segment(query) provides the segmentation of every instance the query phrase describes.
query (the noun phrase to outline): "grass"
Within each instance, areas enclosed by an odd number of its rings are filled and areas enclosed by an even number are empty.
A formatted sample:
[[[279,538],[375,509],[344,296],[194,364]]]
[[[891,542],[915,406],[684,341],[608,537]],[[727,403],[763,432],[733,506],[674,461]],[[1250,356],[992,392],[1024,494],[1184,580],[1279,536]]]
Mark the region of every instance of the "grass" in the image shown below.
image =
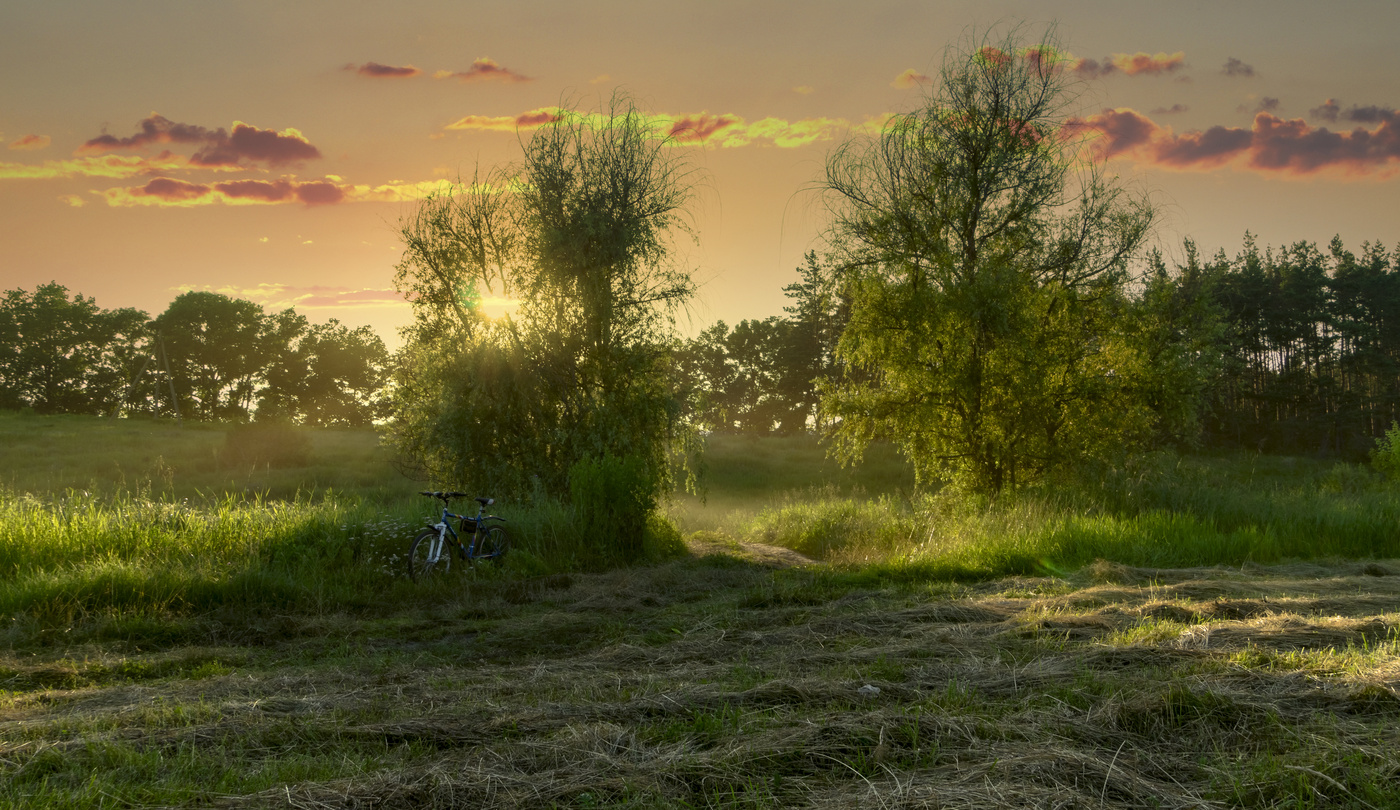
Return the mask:
[[[822,568],[773,569],[728,555],[709,555],[600,574],[582,574],[528,592],[499,587],[403,605],[390,616],[286,615],[275,636],[228,637],[223,644],[122,645],[110,642],[0,654],[1,807],[167,806],[815,807],[1030,806],[1196,807],[1395,807],[1400,708],[1400,565],[1377,577],[1362,564],[1152,572],[1119,567],[1112,582],[1097,574],[961,585],[934,582],[870,585],[858,576]]]
[[[396,559],[429,510],[368,431],[314,431],[301,466],[237,466],[221,456],[226,432],[206,426],[0,415],[0,708],[0,807],[931,807],[1400,807],[1400,554],[1390,531],[1400,514],[1395,492],[1363,468],[1267,457],[1167,458],[988,503],[944,493],[911,498],[904,466],[878,449],[865,469],[835,471],[810,439],[712,438],[708,501],[678,499],[669,509],[686,542],[652,526],[653,563],[591,573],[564,506],[501,504],[517,546],[506,565],[462,570],[425,587],[408,584]]]

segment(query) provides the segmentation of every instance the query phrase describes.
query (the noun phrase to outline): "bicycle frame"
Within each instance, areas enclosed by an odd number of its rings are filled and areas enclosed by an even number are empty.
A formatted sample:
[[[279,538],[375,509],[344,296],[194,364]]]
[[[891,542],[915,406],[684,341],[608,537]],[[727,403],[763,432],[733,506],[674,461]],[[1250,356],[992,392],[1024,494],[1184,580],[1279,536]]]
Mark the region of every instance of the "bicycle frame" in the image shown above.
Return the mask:
[[[443,554],[450,554],[448,547],[448,536],[451,535],[451,544],[461,550],[465,558],[469,561],[477,558],[476,554],[478,541],[481,536],[485,521],[494,520],[505,522],[506,519],[485,514],[485,504],[480,504],[477,516],[473,517],[450,512],[444,500],[439,523],[429,526],[439,532],[429,548],[429,564],[435,564],[442,559]],[[453,529],[449,521],[455,517],[464,531],[469,521],[472,528],[471,545],[463,545],[457,531]]]

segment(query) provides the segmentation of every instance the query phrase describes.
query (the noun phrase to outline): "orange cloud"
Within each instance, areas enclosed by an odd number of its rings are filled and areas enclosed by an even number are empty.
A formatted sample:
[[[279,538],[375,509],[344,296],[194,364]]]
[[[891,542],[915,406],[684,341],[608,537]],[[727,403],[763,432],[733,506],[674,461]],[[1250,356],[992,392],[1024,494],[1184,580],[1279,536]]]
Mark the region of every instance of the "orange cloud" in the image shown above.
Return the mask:
[[[12,150],[30,151],[41,150],[48,147],[51,143],[51,138],[46,135],[39,135],[29,134],[19,138],[9,144],[8,148]]]
[[[789,148],[804,146],[814,142],[835,140],[842,132],[860,128],[845,119],[816,118],[791,121],[770,116],[750,123],[741,116],[727,113],[717,114],[706,112],[678,115],[659,114],[646,117],[650,125],[678,145],[705,145],[729,148],[758,144]],[[542,108],[515,116],[466,116],[448,125],[447,129],[515,132],[519,129],[530,129],[560,120],[570,113],[554,108]]]
[[[1090,59],[1074,59],[1071,65],[1071,70],[1078,74],[1087,78],[1099,78],[1120,72],[1130,76],[1143,74],[1154,75],[1175,72],[1185,66],[1185,54],[1181,50],[1172,54],[1162,52],[1152,55],[1142,52],[1131,54],[1117,53],[1105,58],[1101,61]]]
[[[1393,173],[1400,165],[1400,111],[1383,110],[1380,126],[1373,130],[1358,127],[1348,132],[1334,132],[1324,128],[1313,128],[1300,119],[1285,120],[1264,111],[1257,114],[1250,129],[1220,126],[1178,134],[1133,110],[1122,107],[1085,118],[1070,119],[1066,127],[1066,135],[1091,134],[1091,147],[1102,157],[1126,156],[1142,164],[1185,170],[1207,170],[1229,165],[1248,170],[1303,177],[1327,169],[1354,176]]]
[[[497,117],[473,115],[465,116],[447,125],[444,129],[453,130],[487,130],[513,132],[522,129],[531,129],[563,119],[563,111],[558,108],[538,108],[515,116],[501,116]]]
[[[423,71],[411,65],[399,66],[384,65],[376,62],[368,62],[359,66],[347,65],[347,69],[355,69],[359,75],[371,78],[411,78],[421,75]]]
[[[46,161],[40,164],[0,163],[0,179],[50,179],[80,177],[101,177],[119,179],[184,169],[188,164],[187,158],[164,152],[154,157],[111,155]]]
[[[916,87],[923,84],[927,84],[932,81],[930,77],[911,68],[901,73],[894,78],[890,84],[890,86],[901,89],[908,89]]]
[[[500,65],[488,57],[484,57],[474,60],[469,70],[456,72],[450,71],[439,71],[434,74],[435,78],[441,79],[454,78],[462,82],[470,82],[494,79],[512,83],[532,81],[532,78],[525,76]]]
[[[270,166],[278,166],[322,157],[320,151],[309,142],[301,132],[291,127],[281,131],[260,128],[235,120],[231,133],[221,128],[213,130],[201,126],[174,122],[156,113],[138,123],[139,132],[121,139],[106,133],[85,142],[78,150],[78,154],[97,153],[144,148],[153,144],[200,144],[199,148],[190,159],[190,165],[201,167],[242,167],[244,161],[265,163]]]
[[[194,183],[166,177],[156,177],[142,186],[109,189],[94,193],[105,199],[109,206],[123,207],[144,206],[169,207],[187,207],[211,205],[260,205],[301,203],[309,207],[350,202],[411,202],[433,193],[443,193],[452,189],[452,185],[445,180],[384,184],[375,186],[344,183],[338,176],[332,175],[320,180],[300,181],[290,178],[271,180],[250,179],[209,183]]]
[[[310,206],[338,203],[347,200],[346,187],[331,180],[299,181],[284,178],[272,181],[244,180],[210,183],[194,183],[166,177],[156,177],[142,186],[109,189],[98,193],[111,206],[123,207],[138,206],[187,207],[220,204],[238,205],[300,203]]]

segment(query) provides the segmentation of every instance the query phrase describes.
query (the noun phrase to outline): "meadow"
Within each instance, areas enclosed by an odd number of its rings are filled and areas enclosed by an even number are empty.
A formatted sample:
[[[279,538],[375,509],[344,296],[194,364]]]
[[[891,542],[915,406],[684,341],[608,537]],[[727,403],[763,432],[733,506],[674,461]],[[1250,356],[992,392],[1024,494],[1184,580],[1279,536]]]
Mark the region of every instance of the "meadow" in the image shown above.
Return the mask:
[[[369,430],[307,430],[290,460],[248,450],[259,439],[209,425],[0,413],[0,807],[1008,807],[1400,807],[1400,490],[1364,467],[1295,457],[1159,455],[992,501],[951,492],[915,495],[909,471],[887,448],[874,447],[862,466],[842,471],[810,437],[711,437],[704,496],[678,496],[650,532],[650,563],[602,571],[561,504],[499,504],[515,543],[505,565],[466,567],[423,587],[406,581],[399,557],[432,505]]]

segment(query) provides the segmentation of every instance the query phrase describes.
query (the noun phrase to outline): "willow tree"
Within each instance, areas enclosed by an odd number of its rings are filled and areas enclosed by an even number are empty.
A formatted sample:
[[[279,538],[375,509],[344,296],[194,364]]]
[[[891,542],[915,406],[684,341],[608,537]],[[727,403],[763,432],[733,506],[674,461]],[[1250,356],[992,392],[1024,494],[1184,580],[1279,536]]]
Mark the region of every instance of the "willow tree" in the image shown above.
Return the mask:
[[[397,442],[439,481],[505,493],[568,493],[570,468],[588,459],[627,458],[643,472],[652,496],[669,484],[668,454],[683,435],[667,372],[676,311],[694,294],[693,280],[674,262],[674,237],[688,235],[686,209],[692,195],[692,176],[681,153],[628,98],[616,95],[605,109],[589,113],[561,111],[524,142],[521,162],[457,184],[448,192],[426,199],[401,226],[407,250],[396,280],[414,304],[417,317],[401,362]],[[477,302],[482,291],[498,292],[520,301],[514,314],[494,321],[482,317]]]
[[[1128,264],[1147,236],[1154,212],[1146,200],[1130,195],[1094,163],[1068,117],[1076,95],[1050,37],[1027,45],[1014,34],[994,43],[985,40],[948,51],[938,80],[917,110],[892,118],[878,134],[849,141],[832,153],[824,177],[834,213],[830,238],[841,259],[840,276],[853,308],[837,352],[850,374],[824,387],[823,415],[834,422],[838,448],[851,459],[873,438],[889,438],[913,461],[920,481],[952,479],[991,493],[1026,482],[1056,465],[1146,435],[1150,414],[1133,400],[1133,350],[1115,325],[1129,277]]]

